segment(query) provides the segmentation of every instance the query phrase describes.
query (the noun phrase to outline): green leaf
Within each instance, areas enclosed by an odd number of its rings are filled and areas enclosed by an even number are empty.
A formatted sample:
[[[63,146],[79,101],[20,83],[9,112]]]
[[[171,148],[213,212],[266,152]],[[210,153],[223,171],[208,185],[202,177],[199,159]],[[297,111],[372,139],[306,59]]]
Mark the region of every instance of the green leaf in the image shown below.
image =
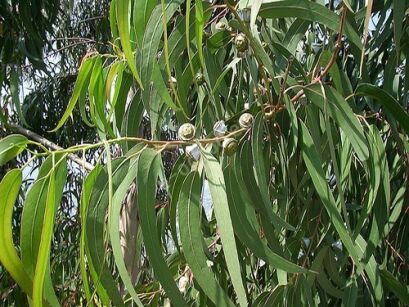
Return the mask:
[[[394,39],[396,47],[396,51],[398,55],[400,54],[400,50],[402,33],[402,29],[405,16],[405,11],[407,3],[405,0],[393,0],[393,21],[394,35]]]
[[[33,307],[42,306],[45,279],[46,277],[47,266],[49,265],[54,223],[55,215],[58,205],[59,198],[56,194],[56,182],[54,165],[49,177],[47,189],[46,201],[44,211],[44,219],[41,234],[41,238],[39,246],[33,281]]]
[[[133,21],[133,25],[137,40],[139,45],[141,45],[149,18],[151,15],[157,3],[156,1],[146,0],[136,0],[138,1],[134,1],[134,5],[133,14],[134,12]]]
[[[11,69],[10,76],[10,90],[12,98],[12,101],[17,112],[19,118],[24,125],[29,126],[24,116],[22,109],[22,103],[20,102],[19,91],[20,82],[18,74],[16,70],[15,69]]]
[[[358,85],[355,91],[355,95],[370,97],[376,99],[393,117],[403,128],[407,135],[409,135],[409,116],[408,114],[394,97],[384,90],[374,85],[366,83],[362,83]]]
[[[196,0],[195,3],[195,34],[197,47],[198,51],[198,55],[200,60],[201,65],[204,65],[203,50],[202,48],[203,44],[203,33],[205,21],[204,15],[203,8],[202,0]]]
[[[97,177],[90,194],[86,217],[86,253],[91,275],[93,281],[100,297],[112,300],[113,304],[123,307],[123,301],[118,289],[116,280],[113,277],[107,261],[108,253],[107,255],[105,234],[106,228],[106,220],[109,204],[109,183],[112,182],[112,190],[116,190],[126,175],[128,170],[128,161],[123,159],[114,159],[111,166],[112,175],[110,180],[107,167],[98,173]]]
[[[374,305],[379,306],[384,306],[384,294],[383,290],[382,281],[380,274],[379,264],[376,261],[373,255],[364,264],[363,269],[365,270],[367,279],[368,279],[370,285],[369,290],[371,294],[374,299]],[[358,249],[359,256],[362,257],[366,250],[368,245],[362,236],[358,235],[355,242]],[[363,268],[358,268],[357,274],[361,274]]]
[[[246,294],[241,276],[240,264],[231,218],[226,192],[226,187],[222,170],[220,165],[216,158],[212,154],[201,148],[205,172],[209,185],[210,192],[213,203],[213,207],[217,222],[228,270],[232,279],[232,283],[237,295],[240,306],[248,306]]]
[[[86,267],[87,266],[86,259],[86,250],[87,242],[86,231],[87,227],[86,223],[87,219],[87,212],[92,190],[98,176],[102,168],[99,164],[88,174],[83,184],[80,205],[81,234],[80,235],[80,264],[81,276],[87,301],[90,306],[94,306],[92,298],[92,295],[87,272]],[[101,300],[105,302],[109,299],[102,296]],[[92,266],[92,262],[88,261],[88,266]],[[89,269],[95,271],[94,267]]]
[[[241,58],[236,58],[228,64],[223,71],[218,77],[214,85],[212,90],[212,94],[215,95],[215,94],[225,77],[227,73],[235,67],[241,60]]]
[[[264,2],[259,11],[259,15],[264,18],[278,18],[295,17],[314,22],[317,22],[326,26],[332,30],[337,32],[339,29],[340,17],[335,13],[330,10],[323,5],[307,0],[288,0],[282,1]],[[345,28],[345,33],[354,45],[362,49],[362,45],[360,37],[353,27],[346,21]]]
[[[12,224],[13,214],[13,208],[19,194],[20,188],[22,181],[22,172],[18,169],[13,169],[6,174],[0,183],[0,248],[2,251],[0,254],[0,262],[26,294],[31,297],[33,284],[31,279],[25,270],[24,266],[18,255],[13,243],[13,237],[12,232],[13,228]]]
[[[138,163],[137,180],[138,186],[144,187],[138,190],[139,213],[141,217],[140,222],[146,250],[156,277],[160,282],[169,298],[175,306],[187,306],[179,290],[176,286],[175,281],[161,253],[162,249],[156,224],[155,201],[157,180],[161,171],[160,155],[155,151],[148,148],[141,153]]]
[[[119,37],[118,33],[116,17],[116,1],[118,0],[112,0],[110,5],[109,12],[109,16],[110,28],[113,40],[114,41]],[[141,1],[137,1],[135,2],[139,2]]]
[[[405,305],[409,305],[409,292],[407,286],[404,285],[399,282],[393,275],[393,274],[388,271],[384,269],[380,269],[380,275],[382,279],[382,280],[385,284],[399,299],[401,303]]]
[[[316,190],[328,214],[332,224],[335,228],[341,240],[350,254],[355,263],[359,265],[359,257],[354,243],[344,224],[341,216],[337,209],[337,207],[332,193],[328,185],[322,165],[320,156],[314,144],[308,129],[303,122],[301,122],[302,132],[302,142],[301,147],[304,160]]]
[[[180,237],[182,244],[184,255],[196,281],[204,292],[216,306],[234,306],[228,296],[220,285],[219,285],[207,263],[207,259],[203,248],[204,244],[200,226],[201,220],[200,214],[201,212],[200,200],[202,191],[201,180],[199,173],[195,171],[186,176],[180,191],[178,203]]]
[[[254,210],[251,206],[241,195],[238,183],[232,167],[227,167],[225,171],[226,188],[232,221],[234,230],[240,240],[246,246],[258,257],[262,259],[273,268],[283,270],[290,273],[306,273],[309,271],[293,263],[270,250],[266,244],[262,240],[255,229],[255,226],[249,218],[246,208],[250,207],[250,210]]]
[[[116,16],[119,34],[121,41],[122,48],[129,65],[131,71],[135,79],[143,90],[143,85],[136,67],[135,58],[131,45],[130,38],[129,16],[130,4],[129,0],[116,0]]]
[[[185,156],[180,156],[174,165],[172,171],[169,181],[169,192],[170,196],[169,209],[169,221],[172,238],[176,247],[179,251],[179,243],[177,225],[177,205],[182,185],[187,175],[190,170],[190,166],[188,160]]]
[[[358,287],[355,279],[353,279],[349,286],[348,285],[344,291],[344,292],[342,300],[342,306],[348,307],[351,306],[356,306],[357,299],[358,295]]]
[[[361,125],[346,101],[335,89],[327,86],[323,86],[325,93],[325,97],[323,96],[322,87],[318,85],[304,87],[304,91],[310,101],[319,107],[323,112],[325,109],[328,114],[341,128],[345,133],[358,156],[363,161],[368,160],[369,154],[368,145]]]
[[[76,104],[79,99],[84,88],[88,87],[89,77],[91,72],[94,65],[92,58],[88,58],[82,62],[81,67],[80,65],[78,76],[74,86],[73,93],[68,104],[66,109],[60,120],[55,128],[49,132],[54,132],[61,128],[66,121],[70,116]]]
[[[137,162],[137,158],[132,158],[129,165],[128,171],[125,177],[116,189],[112,199],[112,209],[109,218],[110,219],[109,228],[110,239],[115,261],[118,271],[125,286],[135,303],[139,306],[143,306],[135,290],[124,260],[121,248],[120,235],[120,227],[119,222],[121,214],[121,210],[123,202],[129,187],[134,180],[137,174],[137,170],[138,166]],[[138,144],[136,150],[141,151],[143,147],[143,144]]]
[[[5,164],[9,161],[16,157],[19,153],[23,151],[28,143],[29,143],[28,139],[24,136],[15,134],[12,134],[0,140],[0,166],[4,165]]]
[[[263,1],[259,0],[255,0],[251,1],[251,6],[250,23],[250,28],[251,28],[255,27],[256,23],[257,17],[258,14]]]
[[[59,305],[58,301],[53,289],[50,273],[49,250],[40,250],[40,246],[43,248],[48,248],[47,240],[51,230],[51,237],[54,217],[51,213],[55,212],[56,208],[61,200],[65,183],[67,176],[67,163],[65,157],[60,154],[51,156],[46,159],[40,169],[37,179],[27,193],[23,208],[21,223],[20,238],[21,258],[27,272],[34,279],[37,275],[38,286],[43,287],[44,293],[37,292],[36,304],[41,304],[40,296],[44,295],[44,298],[52,305]],[[46,267],[44,269],[44,263],[46,263]],[[50,182],[55,179],[54,183]]]

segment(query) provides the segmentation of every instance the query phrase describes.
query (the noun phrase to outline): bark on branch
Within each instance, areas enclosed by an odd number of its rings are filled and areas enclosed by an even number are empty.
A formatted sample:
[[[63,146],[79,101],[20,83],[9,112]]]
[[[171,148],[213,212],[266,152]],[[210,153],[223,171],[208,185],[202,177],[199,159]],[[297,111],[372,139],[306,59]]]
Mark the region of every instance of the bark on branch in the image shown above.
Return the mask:
[[[7,128],[14,132],[21,134],[29,138],[30,139],[40,143],[46,147],[47,147],[54,150],[61,150],[65,149],[32,131],[15,124],[8,124]],[[93,165],[87,162],[76,155],[74,154],[68,154],[68,158],[84,168],[89,171],[91,171],[94,167]]]

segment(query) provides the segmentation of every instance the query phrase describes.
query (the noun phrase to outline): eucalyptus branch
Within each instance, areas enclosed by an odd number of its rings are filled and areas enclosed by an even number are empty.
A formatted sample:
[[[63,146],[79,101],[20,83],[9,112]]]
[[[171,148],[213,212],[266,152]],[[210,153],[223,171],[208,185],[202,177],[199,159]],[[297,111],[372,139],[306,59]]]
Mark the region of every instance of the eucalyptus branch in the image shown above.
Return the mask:
[[[220,142],[227,138],[235,136],[249,130],[246,128],[241,128],[231,132],[223,136],[200,139],[194,139],[189,141],[177,140],[158,141],[135,137],[121,137],[91,144],[82,144],[73,146],[65,149],[32,131],[15,124],[9,124],[8,129],[26,136],[30,139],[39,142],[39,144],[51,149],[59,153],[64,153],[68,154],[68,158],[90,171],[95,167],[74,154],[75,152],[97,148],[106,144],[110,144],[125,141],[139,143],[143,143],[149,146],[158,147],[162,150],[169,149],[176,149],[180,146],[193,144],[197,142],[203,145]]]
[[[30,139],[38,142],[46,147],[56,151],[62,151],[65,149],[32,131],[15,124],[11,124],[7,127],[11,130],[20,134],[24,135]],[[89,171],[91,171],[94,167],[93,165],[87,162],[76,155],[71,153],[72,154],[68,154],[68,158],[83,167]]]
[[[246,25],[237,12],[236,8],[230,4],[227,0],[225,0],[225,4],[233,14],[237,20],[240,24],[243,32],[247,36],[249,43],[253,50],[256,50],[256,47],[254,43],[253,36],[251,32]],[[264,70],[264,66],[262,61],[257,52],[254,52],[253,54],[259,66],[259,70],[266,87],[269,88],[270,81],[269,80]],[[269,104],[273,104],[273,99],[270,91],[268,89],[267,91],[267,96],[269,103]],[[256,88],[257,90],[257,85]]]
[[[330,60],[327,64],[325,68],[321,72],[319,76],[312,80],[311,84],[309,85],[315,84],[321,81],[323,78],[329,71],[336,61],[339,51],[342,45],[342,38],[344,30],[345,23],[347,11],[347,9],[343,3],[341,10],[340,27],[337,40],[335,46],[335,48],[333,52]],[[304,94],[304,90],[300,90],[295,96],[291,98],[291,102],[295,102],[299,100]]]

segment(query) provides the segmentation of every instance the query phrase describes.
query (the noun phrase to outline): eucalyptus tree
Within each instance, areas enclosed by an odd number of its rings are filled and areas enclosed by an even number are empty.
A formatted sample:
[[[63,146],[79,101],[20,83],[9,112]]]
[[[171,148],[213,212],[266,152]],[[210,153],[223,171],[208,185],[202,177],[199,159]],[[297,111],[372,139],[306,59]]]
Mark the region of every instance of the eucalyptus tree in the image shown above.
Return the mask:
[[[376,1],[355,0],[333,1],[285,0],[281,1],[184,1],[112,0],[109,11],[112,52],[104,53],[92,50],[82,59],[72,95],[64,112],[52,131],[59,131],[72,118],[96,129],[99,141],[62,148],[10,122],[4,123],[13,134],[0,141],[0,163],[6,163],[24,150],[30,150],[34,157],[46,157],[35,181],[24,195],[19,244],[14,246],[11,229],[13,207],[19,194],[24,166],[9,171],[0,182],[0,243],[3,251],[0,260],[33,305],[58,305],[60,299],[53,284],[59,273],[53,269],[58,260],[52,248],[54,219],[64,190],[68,158],[87,170],[78,210],[81,221],[78,259],[82,284],[77,304],[102,305],[247,306],[372,305],[409,304],[408,282],[408,205],[409,147],[408,84],[406,80],[408,45],[407,1]],[[97,149],[102,152],[97,161],[86,161],[84,153]]]

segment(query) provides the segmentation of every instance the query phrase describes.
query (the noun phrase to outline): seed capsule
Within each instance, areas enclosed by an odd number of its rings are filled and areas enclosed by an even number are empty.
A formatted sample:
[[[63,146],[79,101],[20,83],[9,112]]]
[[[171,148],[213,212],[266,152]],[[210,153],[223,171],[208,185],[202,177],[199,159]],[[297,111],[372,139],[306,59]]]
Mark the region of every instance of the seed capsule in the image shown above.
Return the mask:
[[[247,128],[246,129],[251,127],[254,121],[254,118],[252,114],[248,113],[243,113],[240,117],[239,119],[239,123],[240,127],[245,128]]]
[[[223,142],[222,146],[223,148],[223,152],[227,155],[229,156],[233,154],[237,151],[238,147],[238,142],[236,139],[232,138],[226,138]]]
[[[224,121],[222,120],[216,122],[213,127],[213,131],[215,136],[218,137],[225,135],[227,131],[227,127]]]
[[[242,33],[239,33],[235,38],[235,45],[238,51],[241,52],[245,52],[248,48],[248,41],[246,35]]]
[[[181,125],[178,131],[178,135],[181,140],[186,141],[192,140],[194,137],[196,132],[195,128],[192,124],[188,123],[184,123],[186,124]]]

